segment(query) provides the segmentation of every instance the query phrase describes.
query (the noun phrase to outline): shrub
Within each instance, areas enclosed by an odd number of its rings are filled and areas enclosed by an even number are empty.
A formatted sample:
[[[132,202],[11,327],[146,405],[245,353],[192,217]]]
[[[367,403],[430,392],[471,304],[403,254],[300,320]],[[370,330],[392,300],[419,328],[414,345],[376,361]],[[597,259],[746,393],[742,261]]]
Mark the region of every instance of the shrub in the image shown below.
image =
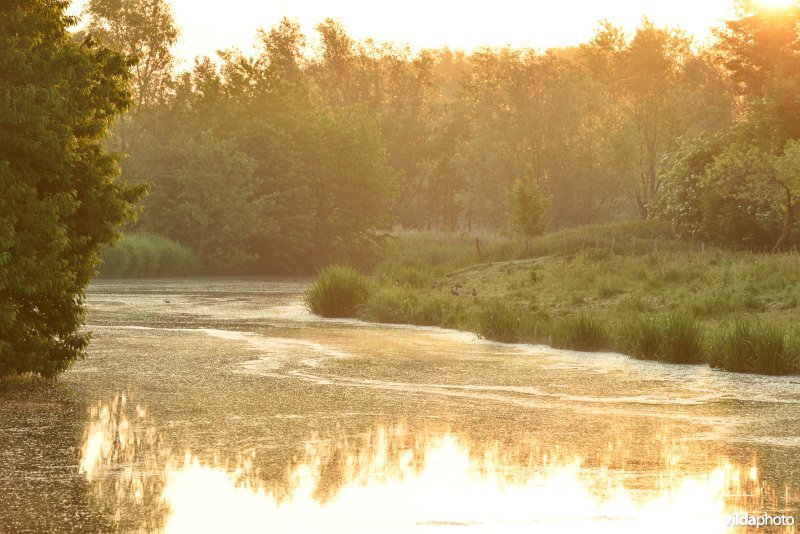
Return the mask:
[[[357,316],[361,308],[366,304],[371,292],[371,285],[368,280],[357,271],[349,267],[334,265],[322,269],[313,285],[307,290],[304,296],[304,303],[312,312],[323,317],[334,318],[352,318]]]

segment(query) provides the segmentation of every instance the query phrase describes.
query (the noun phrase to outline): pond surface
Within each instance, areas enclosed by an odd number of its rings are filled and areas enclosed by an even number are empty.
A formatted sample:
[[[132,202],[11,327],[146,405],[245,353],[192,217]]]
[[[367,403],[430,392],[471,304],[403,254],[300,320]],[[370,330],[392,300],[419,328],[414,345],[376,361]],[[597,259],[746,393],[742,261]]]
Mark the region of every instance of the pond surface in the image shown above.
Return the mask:
[[[542,347],[500,345],[479,340],[470,334],[434,329],[320,320],[299,304],[307,280],[198,280],[101,281],[88,292],[88,328],[95,334],[89,355],[55,384],[10,383],[0,388],[0,531],[150,532],[735,532],[729,522],[766,514],[800,520],[800,379],[729,374],[698,366],[672,366],[632,360],[619,355],[570,353]],[[758,530],[797,532],[796,526]]]

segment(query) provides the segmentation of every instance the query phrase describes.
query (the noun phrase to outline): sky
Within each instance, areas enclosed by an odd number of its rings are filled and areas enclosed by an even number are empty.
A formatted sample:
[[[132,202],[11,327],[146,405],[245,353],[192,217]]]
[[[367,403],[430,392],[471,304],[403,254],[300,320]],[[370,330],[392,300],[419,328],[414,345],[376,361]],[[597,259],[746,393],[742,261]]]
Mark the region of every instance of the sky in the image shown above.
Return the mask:
[[[284,16],[299,22],[307,35],[312,35],[314,25],[328,17],[340,20],[352,37],[407,44],[414,50],[445,46],[469,50],[482,45],[501,46],[506,44],[544,49],[550,47],[574,45],[589,40],[600,19],[605,18],[629,31],[646,15],[659,26],[679,26],[702,42],[710,36],[709,28],[717,25],[732,13],[732,0],[406,0],[391,2],[376,0],[167,0],[172,6],[181,34],[175,55],[190,66],[196,55],[215,56],[215,51],[235,46],[246,52],[251,51],[257,28],[270,28]],[[71,10],[73,14],[79,13],[85,0],[74,0]]]

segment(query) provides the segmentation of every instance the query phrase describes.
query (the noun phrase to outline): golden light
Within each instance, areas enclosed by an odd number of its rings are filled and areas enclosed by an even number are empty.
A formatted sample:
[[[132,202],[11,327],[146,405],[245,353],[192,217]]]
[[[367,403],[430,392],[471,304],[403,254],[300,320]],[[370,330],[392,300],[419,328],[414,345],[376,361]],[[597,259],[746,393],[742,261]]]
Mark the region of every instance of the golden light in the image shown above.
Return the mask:
[[[496,0],[490,4],[476,0],[408,0],[389,9],[366,9],[367,4],[360,0],[275,0],[268,2],[253,0],[227,0],[222,10],[216,0],[166,0],[172,6],[181,34],[175,53],[187,66],[191,66],[196,55],[215,56],[217,50],[235,46],[248,53],[252,53],[256,29],[273,27],[284,15],[297,22],[307,36],[315,37],[314,25],[329,17],[340,21],[354,38],[407,44],[414,50],[446,46],[468,50],[484,45],[544,48],[576,45],[591,38],[600,20],[607,19],[631,33],[645,16],[659,26],[680,27],[700,41],[709,37],[711,27],[717,26],[733,13],[733,0],[638,0],[634,2],[627,0],[562,0],[558,2],[521,2],[517,0]],[[79,15],[88,0],[72,0],[70,13]]]
[[[780,10],[787,9],[790,7],[798,5],[798,0],[756,0],[755,3],[759,6],[772,10]]]

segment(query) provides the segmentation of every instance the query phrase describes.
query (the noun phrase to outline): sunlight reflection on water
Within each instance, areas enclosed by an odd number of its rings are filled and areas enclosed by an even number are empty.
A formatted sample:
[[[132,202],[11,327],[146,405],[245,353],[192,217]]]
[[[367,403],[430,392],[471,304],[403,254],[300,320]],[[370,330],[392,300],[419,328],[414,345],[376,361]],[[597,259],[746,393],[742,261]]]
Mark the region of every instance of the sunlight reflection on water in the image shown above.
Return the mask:
[[[378,425],[363,435],[309,435],[303,452],[287,464],[281,477],[265,476],[255,453],[229,458],[200,458],[189,451],[172,449],[164,440],[147,411],[120,393],[109,403],[99,403],[92,407],[82,450],[81,469],[99,499],[117,511],[116,520],[123,530],[178,532],[266,531],[277,532],[422,532],[460,527],[476,532],[590,531],[595,532],[727,532],[725,517],[735,513],[762,509],[769,497],[755,462],[739,465],[722,458],[705,463],[714,466],[701,473],[683,470],[682,460],[690,453],[683,445],[665,444],[661,471],[644,473],[603,465],[593,465],[563,449],[544,449],[533,439],[526,442],[481,442],[472,437],[449,431],[412,430],[405,425]]]

